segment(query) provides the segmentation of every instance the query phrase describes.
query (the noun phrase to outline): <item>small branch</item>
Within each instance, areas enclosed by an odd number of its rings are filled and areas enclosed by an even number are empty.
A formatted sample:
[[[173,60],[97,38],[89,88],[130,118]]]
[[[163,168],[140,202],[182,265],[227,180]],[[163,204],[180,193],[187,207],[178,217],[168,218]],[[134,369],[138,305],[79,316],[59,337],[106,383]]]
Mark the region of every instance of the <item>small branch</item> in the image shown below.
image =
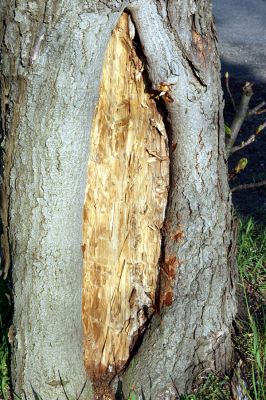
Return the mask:
[[[234,99],[231,92],[229,82],[229,74],[227,71],[225,74],[225,82],[226,88],[230,98],[232,104],[235,111],[235,112],[237,111]]]
[[[83,385],[80,393],[76,400],[79,400],[85,388],[87,381],[87,379],[86,379]]]
[[[256,137],[256,135],[254,134],[250,136],[247,141],[240,143],[242,144],[238,146],[234,146],[231,150],[230,154],[231,154],[242,149],[255,141]]]
[[[263,124],[259,125],[257,129],[256,130],[256,135],[258,135],[264,128],[265,130],[266,124],[266,120]]]
[[[266,104],[265,101],[263,101],[260,103],[252,109],[249,110],[248,115],[248,116],[252,116],[253,115],[258,114],[259,111],[261,113],[260,109]],[[261,110],[264,111],[266,110]]]
[[[259,111],[257,111],[256,115],[260,115],[266,112],[266,108],[264,109],[263,109]]]
[[[227,146],[227,152],[228,158],[230,155],[238,134],[243,123],[246,117],[247,116],[249,103],[252,96],[253,95],[252,84],[248,82],[246,82],[243,88],[243,93],[233,121],[232,123],[231,130],[231,135],[228,141]]]
[[[231,189],[231,192],[234,192],[240,190],[244,190],[254,188],[261,187],[266,185],[266,180],[262,180],[264,181],[256,182],[257,183],[244,184],[234,187]]]
[[[256,128],[256,133],[250,136],[246,141],[241,143],[242,144],[238,146],[234,146],[231,150],[230,154],[231,154],[237,151],[242,149],[252,143],[256,140],[256,136],[258,136],[262,130],[266,127],[266,122],[262,123],[264,124],[259,125],[257,129]]]

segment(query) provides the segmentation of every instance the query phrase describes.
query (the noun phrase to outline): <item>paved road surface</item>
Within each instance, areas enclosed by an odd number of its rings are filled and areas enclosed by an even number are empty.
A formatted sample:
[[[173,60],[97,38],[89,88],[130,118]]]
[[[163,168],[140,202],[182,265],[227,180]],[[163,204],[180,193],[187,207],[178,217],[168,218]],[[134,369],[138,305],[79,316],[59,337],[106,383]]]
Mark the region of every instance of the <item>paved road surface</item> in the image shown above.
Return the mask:
[[[266,83],[266,0],[213,0],[213,10],[216,20],[216,25],[219,37],[222,60],[223,71],[227,70],[239,78],[246,80],[250,80],[262,83]]]

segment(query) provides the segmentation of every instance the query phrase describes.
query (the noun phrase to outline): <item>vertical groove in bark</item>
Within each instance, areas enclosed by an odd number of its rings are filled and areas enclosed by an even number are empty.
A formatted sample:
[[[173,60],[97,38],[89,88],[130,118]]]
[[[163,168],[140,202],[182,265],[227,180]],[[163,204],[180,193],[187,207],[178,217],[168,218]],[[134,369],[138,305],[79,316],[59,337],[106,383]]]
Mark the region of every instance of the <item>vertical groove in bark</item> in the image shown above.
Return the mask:
[[[156,107],[156,103],[147,90],[143,74],[144,67],[129,36],[128,15],[123,13],[114,31],[106,52],[101,85],[100,96],[91,133],[90,158],[88,170],[88,183],[84,208],[83,231],[84,271],[83,294],[83,318],[85,334],[85,365],[89,374],[103,391],[103,378],[110,378],[119,372],[127,362],[131,351],[155,310],[155,297],[158,269],[157,265],[160,253],[161,232],[168,191],[169,163],[167,136],[162,118]]]

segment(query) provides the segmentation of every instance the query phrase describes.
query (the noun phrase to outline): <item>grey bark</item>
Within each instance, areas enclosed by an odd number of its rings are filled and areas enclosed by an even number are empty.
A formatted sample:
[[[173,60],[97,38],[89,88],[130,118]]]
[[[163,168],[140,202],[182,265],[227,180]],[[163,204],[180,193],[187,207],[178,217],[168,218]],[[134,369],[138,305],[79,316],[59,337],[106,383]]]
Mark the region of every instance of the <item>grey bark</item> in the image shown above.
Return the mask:
[[[12,1],[2,1],[1,17],[2,25],[2,63],[0,72],[2,93],[2,125],[5,168],[3,186],[8,204],[8,224],[14,288],[14,321],[16,336],[13,346],[12,372],[14,388],[19,394],[24,390],[31,399],[31,385],[46,399],[64,398],[58,377],[58,369],[66,385],[66,389],[72,396],[79,391],[85,379],[82,356],[81,299],[82,254],[81,217],[85,187],[90,128],[98,94],[103,58],[107,42],[120,14],[125,7],[130,11],[143,47],[150,79],[154,87],[161,82],[174,84],[172,94],[174,102],[168,106],[170,145],[175,150],[171,152],[171,184],[166,219],[167,225],[161,259],[174,255],[182,263],[175,281],[174,291],[175,299],[171,306],[163,309],[160,316],[154,318],[137,354],[122,378],[124,390],[128,391],[133,383],[148,397],[152,381],[151,399],[165,399],[173,389],[172,378],[181,393],[190,386],[193,379],[202,369],[223,371],[230,366],[231,348],[230,330],[235,311],[234,271],[232,267],[231,202],[227,181],[218,52],[210,6],[208,1],[94,1]],[[178,243],[172,240],[172,233],[180,227],[185,231],[184,241]],[[83,399],[91,397],[85,391]]]
[[[4,34],[2,43],[3,59],[1,72],[2,86],[8,94],[8,103],[11,109],[6,112],[3,123],[7,135],[4,139],[5,153],[5,178],[8,182],[9,192],[9,235],[12,264],[14,292],[14,322],[16,337],[13,347],[12,367],[13,387],[18,395],[24,389],[28,398],[32,398],[31,386],[46,399],[65,398],[59,380],[59,370],[68,393],[73,396],[80,391],[86,378],[83,365],[81,307],[82,271],[82,234],[81,227],[86,178],[90,126],[98,93],[102,62],[106,43],[117,18],[116,13],[98,15],[87,11],[85,6],[77,1],[49,2],[45,5],[42,1],[34,2],[6,2],[2,10]],[[44,26],[44,38],[39,47],[38,36]],[[33,54],[36,59],[32,64],[29,59]]]
[[[134,383],[143,388],[145,394],[148,398],[150,390],[149,386],[152,381],[151,398],[164,399],[176,392],[174,385],[181,394],[191,386],[193,380],[201,370],[225,372],[230,365],[231,351],[230,329],[235,310],[235,272],[232,260],[233,239],[231,235],[231,199],[228,191],[222,110],[222,94],[220,84],[220,67],[215,32],[209,2],[205,1],[198,2],[162,1],[156,11],[156,5],[151,2],[141,2],[131,8],[132,12],[149,65],[149,75],[154,82],[176,82],[173,88],[174,102],[168,106],[168,115],[171,127],[170,150],[173,143],[177,146],[171,155],[171,182],[165,226],[170,227],[164,238],[163,258],[174,255],[182,262],[175,284],[175,301],[168,309],[164,309],[159,317],[154,319],[132,364],[124,377],[124,383],[128,387]],[[184,228],[185,238],[183,243],[176,243],[171,236],[180,226]],[[192,31],[200,34],[206,47],[197,46],[192,39]]]

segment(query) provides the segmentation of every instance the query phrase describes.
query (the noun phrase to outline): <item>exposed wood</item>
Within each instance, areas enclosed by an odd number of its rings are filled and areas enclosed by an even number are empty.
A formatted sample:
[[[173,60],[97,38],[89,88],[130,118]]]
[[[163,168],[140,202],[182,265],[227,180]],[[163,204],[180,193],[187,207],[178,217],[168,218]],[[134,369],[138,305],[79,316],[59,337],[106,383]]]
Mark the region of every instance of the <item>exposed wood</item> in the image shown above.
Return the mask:
[[[127,14],[123,14],[111,37],[105,57],[99,100],[91,133],[90,158],[88,169],[88,182],[84,207],[83,244],[82,248],[84,257],[83,306],[83,317],[85,336],[85,367],[94,381],[105,375],[111,377],[125,366],[135,342],[145,329],[146,323],[154,312],[155,294],[156,289],[161,242],[161,232],[167,199],[169,180],[169,162],[167,137],[162,117],[157,108],[156,103],[147,89],[144,77],[144,66],[129,35],[128,20]]]

